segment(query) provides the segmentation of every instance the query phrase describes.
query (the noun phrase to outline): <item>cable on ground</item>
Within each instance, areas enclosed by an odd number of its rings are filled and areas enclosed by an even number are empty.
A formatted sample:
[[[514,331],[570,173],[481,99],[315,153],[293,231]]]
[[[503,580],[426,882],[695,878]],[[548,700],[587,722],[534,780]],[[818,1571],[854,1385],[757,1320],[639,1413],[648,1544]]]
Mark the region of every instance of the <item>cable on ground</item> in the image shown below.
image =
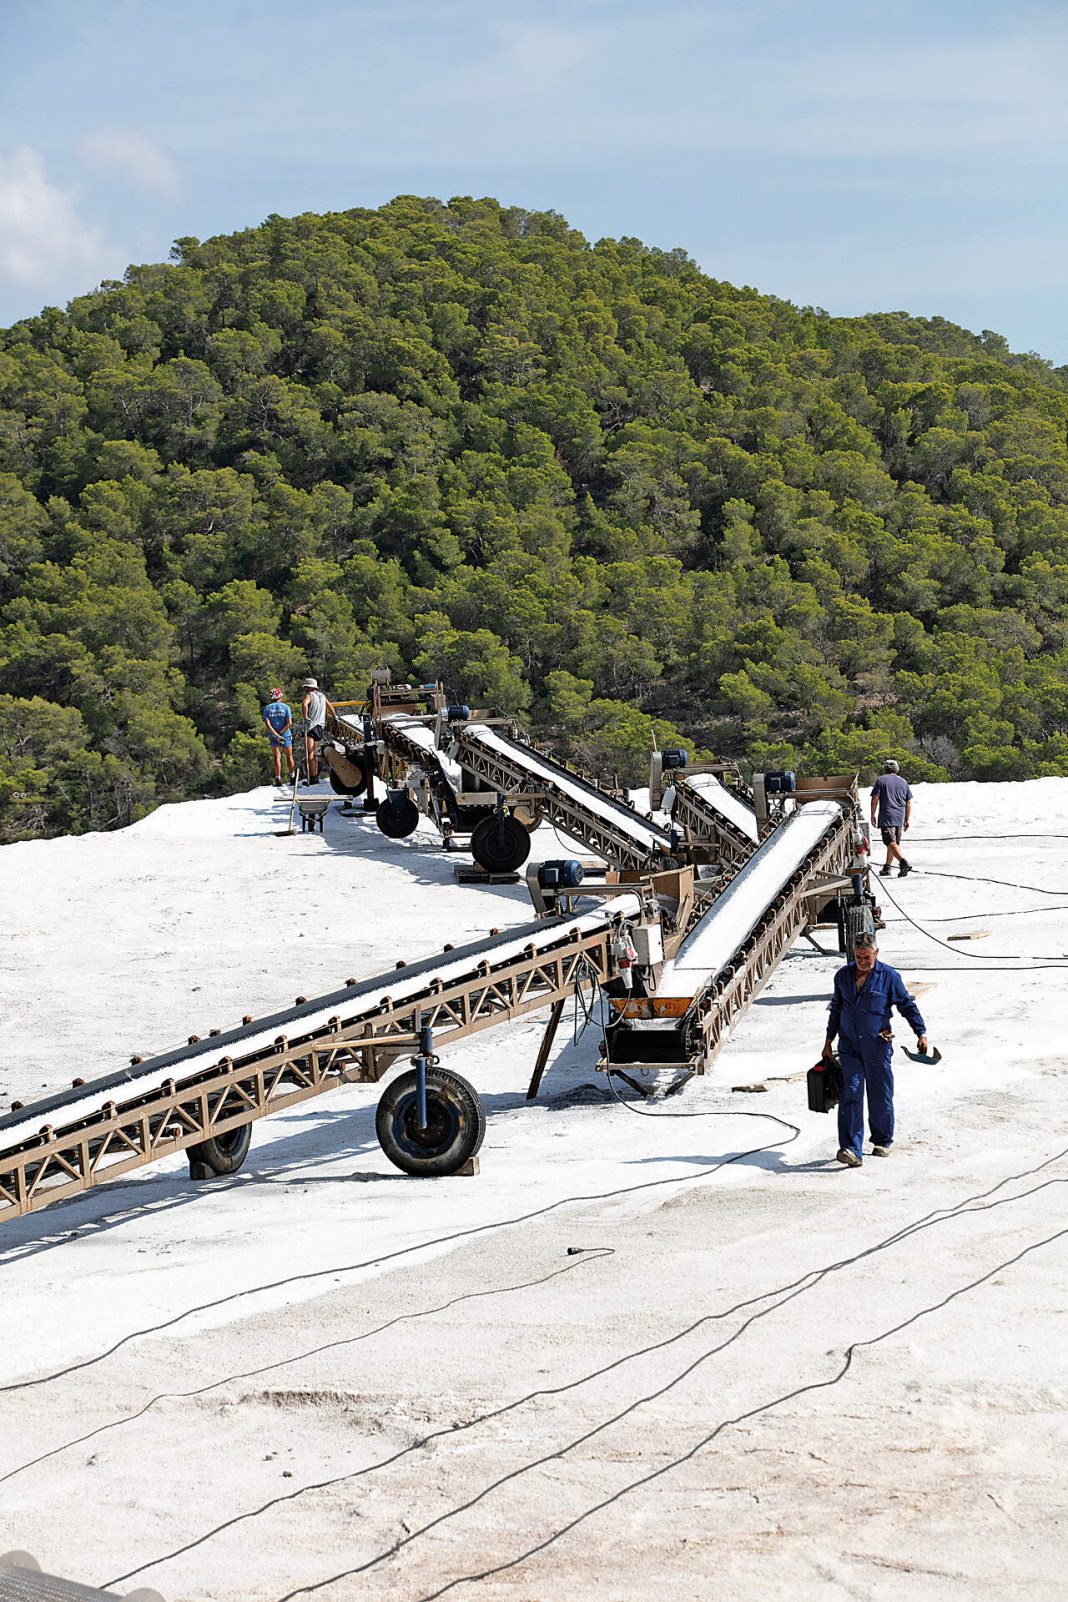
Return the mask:
[[[920,924],[901,904],[884,884],[880,888],[879,895],[885,894],[904,919],[926,938],[959,956],[972,960],[991,962],[1007,962],[1014,964],[1010,971],[1027,971],[1033,968],[1049,968],[1068,967],[1068,958],[1063,957],[1041,956],[1036,960],[1021,956],[1016,967],[1011,954],[990,954],[965,950],[944,940]]]
[[[869,1339],[853,1342],[846,1348],[840,1368],[829,1378],[803,1385],[733,1417],[722,1420],[689,1450],[632,1482],[576,1516],[547,1537],[514,1558],[481,1571],[461,1575],[419,1598],[417,1602],[434,1602],[459,1585],[478,1582],[517,1568],[558,1541],[592,1516],[617,1504],[625,1497],[688,1462],[729,1428],[756,1418],[803,1396],[836,1386],[848,1375],[856,1352],[877,1346],[984,1284],[1032,1253],[1068,1236],[1068,1229],[1063,1229],[1025,1247],[981,1276],[950,1292],[940,1301],[920,1310],[898,1324]],[[300,1587],[285,1594],[278,1602],[291,1602],[294,1597],[310,1594],[345,1577],[344,1573],[311,1586]],[[357,1568],[346,1573],[362,1572]]]
[[[1068,897],[1068,889],[1056,889],[1004,880],[983,875],[968,875],[946,872],[942,870],[923,869],[923,877],[928,878],[940,877],[970,883],[980,883],[995,884],[1002,887],[1015,888],[1062,898]]]
[[[489,1289],[463,1293],[433,1307],[402,1314],[358,1335],[345,1337],[253,1369],[225,1376],[208,1384],[190,1390],[158,1393],[135,1412],[98,1426],[84,1435],[69,1440],[1,1475],[0,1485],[26,1471],[79,1446],[84,1445],[104,1434],[138,1420],[162,1401],[201,1397],[224,1385],[254,1378],[339,1348],[356,1344],[384,1333],[402,1323],[418,1321],[446,1311],[465,1302],[508,1294],[541,1286],[578,1268],[615,1254],[614,1249],[606,1246],[567,1248],[567,1255],[575,1260],[540,1277]]]
[[[433,1432],[378,1463],[296,1489],[244,1513],[236,1515],[175,1550],[105,1582],[107,1589],[197,1548],[224,1531],[311,1492],[328,1489],[384,1469],[438,1439],[458,1434],[511,1412],[533,1400],[564,1394],[611,1372],[633,1360],[662,1351],[708,1323],[720,1321],[757,1304],[777,1298],[772,1305],[753,1314],[728,1340],[702,1354],[672,1381],[645,1396],[557,1452],[503,1476],[466,1503],[443,1514],[360,1567],[302,1590],[313,1590],[377,1565],[444,1521],[467,1510],[499,1486],[573,1449],[628,1415],[649,1400],[655,1400],[677,1385],[700,1363],[732,1344],[754,1323],[835,1273],[894,1245],[927,1228],[971,1212],[980,1212],[1021,1200],[1051,1186],[1065,1184],[1068,1180],[1049,1179],[1019,1195],[990,1200],[1005,1186],[1033,1176],[1068,1154],[1068,1147],[1029,1170],[1004,1178],[988,1189],[949,1208],[937,1208],[871,1246],[822,1268],[809,1271],[790,1283],[746,1300],[720,1313],[707,1314],[668,1337],[627,1354],[567,1384],[539,1389],[463,1424]]]
[[[734,1343],[754,1323],[815,1286],[831,1273],[935,1224],[969,1211],[984,1211],[1022,1199],[1031,1193],[988,1202],[985,1207],[970,1207],[967,1201],[941,1218],[932,1216],[859,1253],[854,1257],[813,1272],[779,1291],[771,1292],[719,1315],[707,1315],[673,1340],[713,1318],[726,1317],[755,1301],[779,1297],[771,1306],[753,1314],[725,1341],[701,1354],[671,1380],[627,1406],[614,1416],[566,1445],[496,1479],[466,1501],[438,1516],[366,1562],[317,1582],[288,1591],[278,1602],[291,1602],[294,1597],[313,1593],[343,1580],[366,1572],[399,1553],[418,1538],[472,1508],[494,1491],[536,1468],[563,1458],[567,1453],[628,1416],[649,1401],[658,1400],[691,1374],[702,1363]],[[839,1382],[849,1370],[854,1352],[865,1346],[877,1344],[986,1281],[1030,1252],[1068,1234],[1068,1228],[1030,1246],[974,1281],[952,1292],[941,1301],[916,1313],[899,1325],[870,1340],[852,1343],[846,1351],[843,1367],[829,1380],[815,1382],[797,1388],[737,1417],[723,1420],[688,1452],[633,1482],[576,1517],[543,1541],[506,1563],[485,1571],[461,1576],[418,1601],[429,1602],[462,1583],[480,1580],[515,1567],[541,1551],[589,1517],[618,1501],[624,1496],[686,1462],[726,1428],[758,1415],[810,1391],[826,1388]],[[1033,1188],[1040,1191],[1051,1184],[1068,1183],[1064,1180],[1054,1180]],[[127,1575],[106,1583],[114,1585],[131,1576]],[[992,1188],[999,1189],[1007,1180]],[[651,1346],[646,1352],[659,1349]]]
[[[303,1272],[245,1288],[185,1309],[164,1321],[129,1332],[99,1353],[34,1378],[0,1385],[0,1395],[33,1389],[95,1366],[135,1341],[171,1329],[186,1319],[260,1294],[380,1266],[424,1251],[527,1223],[567,1206],[611,1200],[668,1186],[699,1182],[726,1166],[789,1144],[801,1134],[798,1126],[787,1126],[795,1131],[787,1142],[778,1140],[733,1154],[692,1174],[663,1177],[605,1191],[560,1198],[543,1206],[506,1219],[494,1220],[431,1238],[366,1259]],[[767,1113],[738,1109],[732,1116],[783,1123]]]

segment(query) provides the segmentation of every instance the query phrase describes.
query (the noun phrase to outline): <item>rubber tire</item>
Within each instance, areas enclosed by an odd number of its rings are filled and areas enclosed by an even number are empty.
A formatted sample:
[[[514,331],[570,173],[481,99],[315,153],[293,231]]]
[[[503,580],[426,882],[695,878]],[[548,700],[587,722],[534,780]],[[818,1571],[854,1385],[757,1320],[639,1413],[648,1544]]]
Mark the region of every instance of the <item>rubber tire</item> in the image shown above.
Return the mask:
[[[376,1114],[376,1135],[385,1154],[394,1165],[412,1176],[436,1177],[454,1174],[476,1155],[484,1139],[486,1124],[484,1107],[472,1086],[458,1075],[436,1066],[427,1070],[427,1132],[421,1138],[415,1128],[417,1075],[414,1068],[391,1081],[380,1099]]]
[[[843,935],[844,939],[843,954],[849,957],[853,954],[855,936],[860,933],[875,933],[873,910],[869,903],[865,901],[859,904],[850,902],[845,905],[843,913]]]
[[[216,1174],[225,1175],[238,1171],[244,1162],[250,1148],[252,1131],[251,1123],[247,1123],[225,1133],[188,1147],[187,1154],[190,1163],[201,1162]]]
[[[376,809],[376,821],[381,832],[391,839],[399,839],[408,837],[416,830],[419,820],[419,809],[408,795],[398,804],[394,804],[388,797],[380,803]]]
[[[328,768],[329,783],[335,794],[352,797],[356,797],[362,794],[366,788],[366,776],[362,774],[359,783],[353,786],[345,783],[332,768]]]
[[[518,820],[510,815],[499,817],[495,814],[477,825],[471,836],[470,849],[477,863],[488,873],[509,873],[518,869],[528,858],[531,847],[529,831]]]

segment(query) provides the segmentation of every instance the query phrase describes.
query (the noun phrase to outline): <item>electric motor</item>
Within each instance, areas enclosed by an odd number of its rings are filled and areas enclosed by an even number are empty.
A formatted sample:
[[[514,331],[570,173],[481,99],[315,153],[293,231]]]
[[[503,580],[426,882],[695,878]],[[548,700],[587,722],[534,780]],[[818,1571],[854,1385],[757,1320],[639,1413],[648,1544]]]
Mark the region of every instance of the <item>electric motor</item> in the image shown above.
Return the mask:
[[[552,861],[546,861],[539,866],[537,878],[539,887],[553,889],[576,888],[582,883],[584,875],[582,863],[575,859],[563,859]]]

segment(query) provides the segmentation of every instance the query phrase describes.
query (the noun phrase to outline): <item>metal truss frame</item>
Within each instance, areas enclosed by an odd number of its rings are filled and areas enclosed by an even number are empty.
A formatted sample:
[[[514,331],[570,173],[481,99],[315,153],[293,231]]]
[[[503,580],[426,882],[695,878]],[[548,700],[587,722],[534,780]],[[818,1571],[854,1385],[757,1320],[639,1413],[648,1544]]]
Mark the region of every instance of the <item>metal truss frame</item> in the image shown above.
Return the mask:
[[[291,1037],[281,1032],[270,1047],[247,1058],[234,1054],[137,1096],[135,1080],[125,1101],[110,1100],[69,1127],[44,1123],[36,1135],[0,1151],[0,1222],[28,1213],[325,1092],[344,1082],[377,1082],[397,1058],[417,1051],[420,1026],[431,1025],[436,1049],[564,999],[588,978],[604,982],[614,977],[613,933],[620,916],[606,909],[604,925],[591,931],[573,931],[541,949],[532,940],[520,955],[493,961],[491,952],[464,977],[447,982],[434,976],[414,994],[347,1017],[337,1014],[311,1032]],[[294,1013],[294,1028],[303,1021]]]
[[[672,815],[673,822],[679,829],[685,843],[692,839],[702,843],[713,842],[731,867],[741,867],[754,853],[758,846],[740,828],[713,807],[700,792],[687,784],[685,774],[680,774],[675,780],[676,797]]]
[[[506,795],[512,791],[537,789],[541,811],[552,824],[581,842],[607,861],[624,868],[645,868],[658,853],[644,851],[630,836],[565,792],[531,773],[520,760],[500,751],[494,751],[461,733],[456,756],[462,767],[494,792]],[[567,768],[569,775],[596,793],[605,793],[586,776]],[[665,839],[664,852],[669,853],[670,843]]]
[[[727,1039],[732,1025],[760,992],[784,955],[809,922],[809,888],[815,874],[841,875],[853,856],[853,818],[846,810],[833,830],[810,852],[767,911],[747,941],[737,951],[731,965],[695,998],[683,1021],[681,1035],[690,1045],[688,1065],[703,1073]]]

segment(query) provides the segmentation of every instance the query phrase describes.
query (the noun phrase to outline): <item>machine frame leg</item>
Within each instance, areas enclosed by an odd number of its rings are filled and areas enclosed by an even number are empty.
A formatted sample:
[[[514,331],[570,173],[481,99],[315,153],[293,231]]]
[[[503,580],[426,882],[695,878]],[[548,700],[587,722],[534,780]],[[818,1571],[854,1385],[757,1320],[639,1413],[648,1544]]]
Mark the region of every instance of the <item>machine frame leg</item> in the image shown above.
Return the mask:
[[[537,1096],[547,1063],[549,1054],[563,1013],[566,997],[561,997],[553,1004],[539,1049],[535,1065],[527,1091],[526,1100],[531,1101]]]

